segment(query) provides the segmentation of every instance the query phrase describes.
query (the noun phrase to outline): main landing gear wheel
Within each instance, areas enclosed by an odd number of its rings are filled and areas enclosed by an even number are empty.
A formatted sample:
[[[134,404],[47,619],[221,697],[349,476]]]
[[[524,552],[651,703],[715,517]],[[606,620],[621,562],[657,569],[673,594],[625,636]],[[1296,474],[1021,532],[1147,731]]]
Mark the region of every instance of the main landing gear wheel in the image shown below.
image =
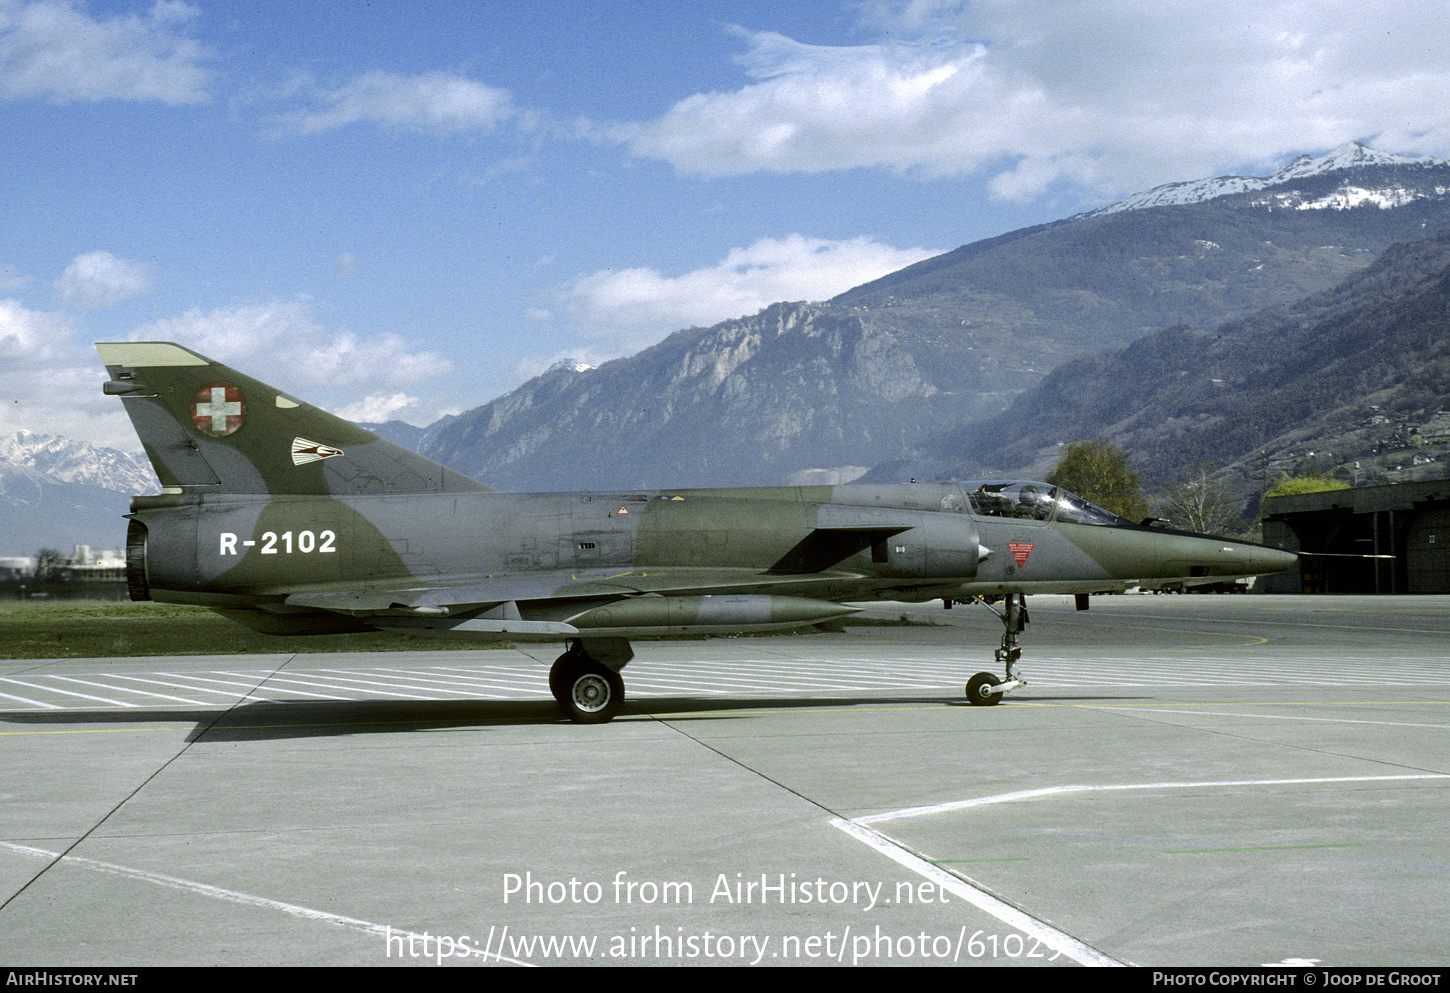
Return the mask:
[[[621,676],[588,656],[570,651],[559,657],[550,671],[549,682],[551,691],[567,716],[574,722],[584,724],[605,724],[616,716],[624,703],[624,684]]]
[[[565,680],[573,660],[572,653],[567,652],[558,657],[550,669],[548,680],[550,692],[562,708],[567,694]]]
[[[1002,692],[992,692],[991,688],[999,685],[1002,681],[992,673],[983,671],[976,674],[967,682],[965,689],[965,694],[969,703],[975,706],[994,706],[1001,702]]]

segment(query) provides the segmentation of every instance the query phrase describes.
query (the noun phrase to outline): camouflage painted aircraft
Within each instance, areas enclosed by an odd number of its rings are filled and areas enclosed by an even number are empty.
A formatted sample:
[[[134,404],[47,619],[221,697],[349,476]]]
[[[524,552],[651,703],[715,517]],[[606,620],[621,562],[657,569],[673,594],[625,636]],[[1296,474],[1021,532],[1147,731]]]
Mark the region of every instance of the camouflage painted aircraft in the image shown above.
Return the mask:
[[[550,689],[571,720],[601,724],[618,713],[625,695],[620,671],[634,655],[628,639],[662,635],[795,629],[850,614],[849,602],[896,601],[992,602],[1006,629],[996,655],[1006,679],[980,671],[965,686],[970,703],[990,706],[1024,682],[1016,670],[1029,593],[1077,594],[1080,610],[1090,594],[1218,581],[1286,570],[1294,554],[1243,542],[1129,523],[1057,487],[1024,481],[540,494],[503,494],[179,345],[162,342],[99,343],[110,377],[104,392],[121,398],[163,486],[160,494],[133,497],[127,540],[127,574],[132,598],[205,606],[262,632],[285,634],[382,630],[465,639],[556,640],[568,646],[550,670]]]

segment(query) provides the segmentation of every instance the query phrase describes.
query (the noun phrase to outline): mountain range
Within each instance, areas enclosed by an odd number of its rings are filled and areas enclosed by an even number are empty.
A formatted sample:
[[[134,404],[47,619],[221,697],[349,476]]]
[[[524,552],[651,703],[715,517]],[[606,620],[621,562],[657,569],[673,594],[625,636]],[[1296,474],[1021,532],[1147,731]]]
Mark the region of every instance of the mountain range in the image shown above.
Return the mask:
[[[781,483],[816,469],[835,479],[875,466],[873,477],[934,472],[962,463],[1009,473],[1041,462],[999,419],[1014,401],[1071,358],[1125,348],[1168,327],[1211,329],[1330,290],[1370,265],[1393,245],[1423,240],[1450,226],[1450,162],[1383,154],[1352,143],[1318,158],[1302,157],[1268,178],[1228,177],[1162,187],[1103,209],[973,243],[875,280],[826,302],[778,304],[752,316],[678,332],[652,348],[594,369],[557,368],[427,434],[425,453],[489,483],[512,490]],[[1004,443],[996,453],[976,442],[945,461],[944,443],[985,421]],[[1111,386],[1130,407],[1136,388],[1131,373]],[[1154,464],[1153,476],[1171,475],[1171,468]]]
[[[32,555],[45,547],[69,553],[76,543],[107,549],[124,549],[125,520],[131,494],[157,492],[160,485],[146,457],[108,448],[99,448],[82,441],[24,431],[0,440],[0,555]]]
[[[1450,254],[1439,231],[1450,228],[1450,162],[1380,153],[1353,142],[1321,157],[1302,157],[1268,177],[1217,177],[1162,186],[1097,210],[963,246],[820,302],[778,303],[750,316],[677,332],[650,349],[592,368],[565,361],[502,397],[424,429],[402,424],[368,426],[491,485],[511,491],[767,484],[1046,471],[1062,442],[1105,434],[1131,449],[1150,484],[1203,464],[1249,489],[1270,472],[1360,463],[1365,478],[1395,478],[1438,456],[1447,399],[1444,286],[1450,279]],[[157,486],[143,458],[24,433],[0,444],[0,551],[29,552],[37,545],[118,544],[127,495]]]
[[[1393,245],[1374,262],[1329,290],[1206,329],[1178,326],[1147,335],[1125,349],[1078,357],[1063,364],[1021,396],[1005,414],[940,435],[925,447],[940,460],[937,473],[974,474],[987,463],[1046,468],[1057,459],[1062,441],[1105,435],[1134,454],[1142,474],[1162,481],[1189,471],[1207,470],[1244,496],[1274,476],[1345,471],[1354,482],[1384,482],[1445,476],[1442,460],[1450,450],[1450,230],[1435,237]]]
[[[1400,206],[1418,199],[1442,196],[1447,192],[1439,168],[1446,163],[1432,158],[1415,158],[1373,150],[1357,142],[1350,142],[1321,157],[1302,155],[1269,177],[1230,176],[1166,184],[1079,216],[1090,217],[1152,207],[1199,203],[1242,194],[1245,202],[1280,209],[1342,209],[1364,205],[1384,207]]]

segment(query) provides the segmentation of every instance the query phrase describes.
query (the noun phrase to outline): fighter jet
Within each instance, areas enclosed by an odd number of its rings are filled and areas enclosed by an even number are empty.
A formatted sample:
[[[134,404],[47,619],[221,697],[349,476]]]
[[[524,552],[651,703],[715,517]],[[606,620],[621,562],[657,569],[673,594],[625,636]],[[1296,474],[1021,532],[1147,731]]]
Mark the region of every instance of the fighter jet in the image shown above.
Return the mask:
[[[176,343],[98,343],[109,377],[104,392],[121,398],[162,484],[162,493],[132,498],[127,538],[127,577],[131,598],[204,606],[262,632],[289,634],[382,630],[463,639],[558,641],[566,647],[550,669],[550,688],[568,718],[581,723],[609,722],[625,701],[621,671],[633,657],[630,638],[795,629],[849,615],[858,603],[896,601],[988,604],[1005,625],[996,657],[1005,673],[977,672],[964,687],[971,704],[992,706],[1025,681],[1017,669],[1029,593],[1075,594],[1081,610],[1090,594],[1214,582],[1286,570],[1296,556],[1257,544],[1131,523],[1055,486],[1016,479],[914,484],[524,494],[502,493]]]

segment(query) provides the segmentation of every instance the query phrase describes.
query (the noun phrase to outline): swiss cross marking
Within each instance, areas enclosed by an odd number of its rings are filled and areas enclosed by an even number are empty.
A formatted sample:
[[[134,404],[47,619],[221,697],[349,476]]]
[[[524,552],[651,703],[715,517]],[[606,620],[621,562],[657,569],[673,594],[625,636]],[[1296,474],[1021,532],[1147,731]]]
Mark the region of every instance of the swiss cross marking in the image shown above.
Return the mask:
[[[222,437],[232,434],[241,427],[246,414],[244,397],[237,388],[225,383],[216,383],[200,388],[191,405],[192,419],[197,428],[205,434],[215,437]]]

